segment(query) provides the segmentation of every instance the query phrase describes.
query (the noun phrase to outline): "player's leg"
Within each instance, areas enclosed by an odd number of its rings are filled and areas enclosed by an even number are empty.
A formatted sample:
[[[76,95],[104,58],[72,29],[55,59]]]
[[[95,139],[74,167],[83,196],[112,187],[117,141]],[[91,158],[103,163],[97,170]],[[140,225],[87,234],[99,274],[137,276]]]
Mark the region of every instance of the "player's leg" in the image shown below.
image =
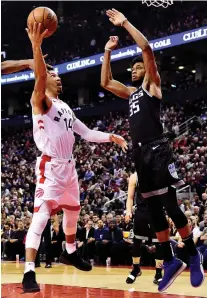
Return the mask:
[[[153,283],[159,285],[160,281],[161,283],[162,277],[162,272],[163,260],[163,256],[162,247],[160,243],[159,243],[157,239],[153,239],[152,242],[152,244],[153,242],[156,248],[155,253],[155,264],[156,272],[154,278]]]
[[[77,173],[75,169],[75,165],[71,164],[69,183],[68,188],[63,196],[60,201],[60,206],[64,206],[62,207],[64,213],[63,218],[63,229],[65,234],[66,240],[66,247],[65,251],[61,254],[60,258],[60,262],[68,265],[70,264],[74,266],[78,269],[85,271],[90,271],[92,268],[91,264],[85,262],[77,252],[76,249],[76,244],[75,240],[76,238],[77,224],[79,216],[80,208],[80,199],[78,179]]]
[[[192,286],[196,287],[200,286],[203,282],[205,277],[203,268],[202,263],[203,259],[202,258],[202,254],[197,250],[193,240],[193,236],[187,221],[187,219],[184,214],[180,209],[177,202],[176,191],[177,190],[173,187],[169,187],[168,195],[165,199],[165,197],[161,197],[162,203],[166,209],[168,214],[172,219],[178,231],[181,236],[189,255],[190,255],[190,266],[191,282]]]
[[[135,212],[133,230],[134,234],[132,250],[132,262],[133,260],[132,266],[132,270],[129,274],[125,282],[131,284],[135,282],[136,278],[142,274],[140,267],[141,251],[142,240],[148,240],[149,233],[148,232],[149,229],[148,224],[148,216],[146,216],[146,211],[144,210],[141,211],[138,206]]]
[[[142,274],[140,267],[141,252],[141,248],[142,240],[140,239],[136,239],[134,236],[133,242],[134,242],[132,246],[132,259],[133,263],[132,266],[132,270],[129,274],[126,280],[126,283],[131,284],[135,282],[136,278]]]
[[[153,187],[152,191],[147,190],[147,184],[142,183],[143,188],[145,188],[146,192],[142,191],[143,196],[146,198],[151,216],[158,240],[162,243],[164,262],[164,276],[162,281],[159,286],[159,290],[162,291],[166,290],[178,275],[183,271],[186,266],[186,264],[173,256],[172,248],[170,243],[168,225],[163,212],[163,206],[166,209],[168,214],[172,219],[183,237],[191,257],[192,266],[191,275],[191,282],[193,286],[200,286],[204,279],[203,267],[202,269],[200,253],[199,255],[196,250],[188,227],[187,220],[185,216],[180,209],[177,203],[176,194],[176,190],[171,187],[168,188],[169,185],[182,183],[177,174],[173,160],[173,153],[168,142],[158,144],[160,145],[154,151],[152,146],[148,147],[145,155],[150,153],[151,157],[148,163],[148,159],[144,159],[144,170],[153,180],[151,187]],[[143,173],[143,181],[145,176]]]
[[[160,201],[160,195],[152,197],[148,197],[146,200],[148,207],[148,209],[152,223],[156,233],[157,238],[161,244],[163,252],[164,266],[164,274],[163,278],[158,287],[159,291],[163,291],[167,289],[173,282],[180,273],[186,268],[186,264],[185,264],[180,260],[175,258],[171,245],[170,241],[169,232],[169,228],[168,223],[165,216],[162,203]]]
[[[91,264],[85,262],[77,252],[76,248],[76,244],[75,240],[76,238],[77,224],[79,216],[80,206],[78,205],[76,206],[67,206],[67,210],[65,207],[63,210],[64,214],[63,215],[63,230],[65,234],[66,243],[66,247],[65,251],[61,254],[60,258],[60,262],[67,265],[72,265],[76,267],[78,269],[84,271],[89,271],[92,269]]]
[[[26,249],[26,255],[25,266],[24,277],[22,282],[23,286],[23,290],[26,292],[35,292],[40,291],[40,289],[36,281],[35,272],[35,260],[38,249],[40,244],[41,238],[42,233],[47,223],[51,213],[52,209],[52,203],[49,201],[44,201],[40,207],[38,211],[33,214],[32,222],[29,229],[27,234],[25,247]]]

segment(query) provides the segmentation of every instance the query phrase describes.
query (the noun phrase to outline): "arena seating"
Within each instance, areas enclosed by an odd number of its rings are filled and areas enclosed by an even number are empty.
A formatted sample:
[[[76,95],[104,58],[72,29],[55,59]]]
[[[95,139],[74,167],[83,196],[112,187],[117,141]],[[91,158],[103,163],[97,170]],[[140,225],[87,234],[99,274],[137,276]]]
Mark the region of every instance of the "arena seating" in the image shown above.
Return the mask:
[[[87,258],[101,263],[105,262],[107,255],[103,256],[103,251],[100,247],[101,241],[97,233],[98,222],[100,218],[107,229],[109,221],[114,218],[116,222],[117,229],[130,232],[132,224],[124,220],[125,200],[129,175],[135,170],[131,155],[131,143],[129,135],[129,126],[127,115],[115,114],[108,118],[105,117],[96,121],[92,120],[87,124],[93,129],[117,133],[125,137],[129,144],[129,151],[126,155],[115,144],[100,144],[88,143],[77,136],[74,151],[74,156],[79,177],[81,209],[77,237],[77,244],[82,254]],[[10,131],[2,136],[2,191],[1,195],[2,217],[1,225],[2,235],[2,258],[7,259],[15,258],[15,251],[19,249],[12,240],[18,238],[23,246],[22,236],[28,230],[32,215],[35,184],[35,160],[39,153],[33,141],[31,128],[14,133]],[[203,234],[199,234],[197,245],[206,250],[205,238],[207,223],[207,148],[207,122],[198,118],[185,133],[183,136],[178,137],[180,124],[187,119],[187,109],[178,110],[175,105],[170,107],[162,106],[162,119],[164,127],[174,135],[175,139],[173,143],[178,171],[184,180],[190,187],[194,196],[192,200],[188,195],[179,203],[183,211],[192,221],[192,231],[200,225]],[[132,242],[129,232],[127,238],[120,239],[120,246],[116,247],[113,260],[114,264],[120,263],[130,264],[130,246]],[[64,237],[61,227],[61,212],[59,216],[52,219],[54,238],[60,245],[56,251],[60,252],[62,248],[61,244]],[[93,241],[89,244],[84,235],[85,228],[91,229]],[[180,242],[176,242],[175,246],[181,256],[185,255],[182,250]],[[153,262],[153,258],[147,257],[143,264],[149,265]],[[124,250],[128,257],[124,260],[120,257]],[[22,224],[24,232],[18,234]],[[53,258],[58,261],[59,255],[55,254]],[[41,248],[41,254],[44,258],[44,248]],[[172,225],[171,229],[174,235],[174,229]],[[12,232],[8,235],[9,228]],[[21,247],[21,252],[25,251]],[[145,245],[148,250],[149,246]]]

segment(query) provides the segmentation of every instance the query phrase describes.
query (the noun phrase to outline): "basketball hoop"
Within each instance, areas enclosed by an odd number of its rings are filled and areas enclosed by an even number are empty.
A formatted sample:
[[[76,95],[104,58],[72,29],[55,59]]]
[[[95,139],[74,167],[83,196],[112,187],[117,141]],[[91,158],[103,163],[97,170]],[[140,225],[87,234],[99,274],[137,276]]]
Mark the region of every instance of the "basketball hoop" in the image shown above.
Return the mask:
[[[160,7],[162,6],[163,8],[167,8],[168,6],[173,4],[173,0],[142,0],[142,4],[145,4],[143,3],[147,4],[148,8],[150,6]]]

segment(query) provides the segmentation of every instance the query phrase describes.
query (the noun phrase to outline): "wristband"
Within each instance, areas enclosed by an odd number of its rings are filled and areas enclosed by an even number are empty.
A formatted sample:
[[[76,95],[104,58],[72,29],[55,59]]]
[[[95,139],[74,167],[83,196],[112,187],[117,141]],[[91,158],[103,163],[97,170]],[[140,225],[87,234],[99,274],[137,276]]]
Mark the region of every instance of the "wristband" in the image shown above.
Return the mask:
[[[108,48],[105,48],[105,51],[107,51],[111,52],[112,50]]]
[[[121,28],[126,20],[127,22],[127,18],[125,18],[121,23]]]

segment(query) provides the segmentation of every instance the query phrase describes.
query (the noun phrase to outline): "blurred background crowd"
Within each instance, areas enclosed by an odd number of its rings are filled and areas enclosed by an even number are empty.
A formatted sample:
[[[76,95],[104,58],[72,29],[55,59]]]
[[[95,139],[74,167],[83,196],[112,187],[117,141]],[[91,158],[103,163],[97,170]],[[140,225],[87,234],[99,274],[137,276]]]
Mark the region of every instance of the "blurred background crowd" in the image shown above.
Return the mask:
[[[101,264],[106,262],[107,257],[111,256],[113,264],[130,264],[130,252],[132,241],[132,221],[128,222],[124,218],[124,213],[126,202],[129,175],[135,171],[131,150],[131,143],[129,133],[129,125],[127,117],[118,114],[112,115],[108,118],[93,120],[87,124],[93,129],[121,134],[129,143],[129,154],[124,154],[118,146],[109,143],[103,144],[88,143],[77,136],[74,152],[79,179],[81,209],[77,237],[77,245],[86,258],[94,260],[96,255]],[[36,158],[39,154],[32,137],[32,130],[29,129],[3,136],[2,143],[2,181],[1,206],[2,218],[1,222],[2,234],[2,255],[4,259],[14,260],[19,249],[22,258],[24,254],[24,240],[32,218],[35,183],[35,164]],[[190,197],[189,192],[185,193],[179,201],[180,207],[192,223],[192,230],[196,229],[196,241],[200,246],[203,242],[207,249],[207,161],[207,122],[199,123],[193,122],[187,134],[177,139],[175,135],[179,133],[180,121],[185,119],[184,110],[178,112],[174,106],[162,108],[163,125],[169,127],[175,139],[172,144],[176,158],[176,163],[179,173],[184,180],[186,184],[190,186],[190,193],[194,193],[194,197]],[[64,239],[62,228],[62,217],[61,213],[51,220],[51,242],[54,247],[52,259],[57,260],[61,252]],[[182,242],[169,218],[172,235],[176,241],[179,249]],[[143,259],[144,264],[149,264],[149,256]],[[115,229],[114,239],[111,238],[111,232]],[[44,247],[40,255],[44,255]]]
[[[43,46],[44,50],[51,58],[47,61],[52,64],[56,64],[65,62],[82,57],[85,57],[102,52],[106,41],[110,35],[116,35],[120,36],[120,47],[132,45],[133,41],[129,35],[119,28],[115,28],[108,20],[105,14],[107,8],[104,2],[97,2],[93,3],[93,8],[86,2],[81,3],[81,10],[77,8],[76,2],[72,2],[68,5],[62,1],[52,2],[48,6],[56,12],[59,18],[59,28],[53,38],[53,46],[47,44]],[[157,9],[153,7],[149,8],[139,2],[133,3],[133,9],[124,3],[111,2],[108,8],[114,7],[118,10],[123,11],[130,20],[149,40],[174,34],[194,28],[198,28],[207,25],[207,10],[205,2],[200,1],[198,6],[196,3],[175,1],[174,5],[168,7],[168,9]],[[6,18],[6,16],[12,14],[15,9],[18,9],[18,3],[13,2],[9,5],[3,1],[2,10],[3,20],[2,27],[7,28],[7,34],[3,35],[2,45],[2,49],[12,53],[14,59],[30,58],[31,54],[30,44],[24,31],[26,25],[25,18],[25,11],[31,12],[31,3],[25,3],[24,10],[18,11],[18,19],[14,19]],[[34,7],[42,6],[41,2],[36,1]]]

